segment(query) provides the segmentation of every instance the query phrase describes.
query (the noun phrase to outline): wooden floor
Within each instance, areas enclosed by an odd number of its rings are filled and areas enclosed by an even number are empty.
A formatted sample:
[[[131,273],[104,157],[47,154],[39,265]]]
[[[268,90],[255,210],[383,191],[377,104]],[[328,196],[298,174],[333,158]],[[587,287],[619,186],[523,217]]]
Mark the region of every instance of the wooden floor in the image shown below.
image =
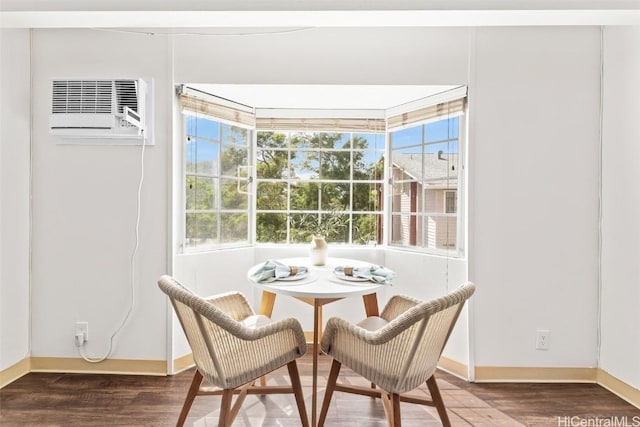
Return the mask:
[[[174,426],[192,376],[191,370],[171,377],[37,373],[31,373],[0,390],[0,425],[4,427],[17,426]],[[640,411],[599,386],[590,384],[472,384],[440,371],[437,377],[453,426],[523,426],[617,425],[602,420],[624,420],[628,426],[640,426]],[[300,425],[294,400],[288,395],[248,396],[234,426],[272,426],[291,427]],[[326,427],[340,427],[385,426],[383,409],[379,401],[366,397],[335,393],[327,418]],[[217,426],[219,397],[204,396],[196,399],[186,425],[191,426]],[[440,426],[439,419],[432,408],[402,403],[403,426]],[[299,363],[305,395],[310,397],[311,373],[310,355],[306,355]],[[325,375],[319,381],[321,398],[329,366],[329,359],[322,355],[319,371]],[[340,380],[364,384],[360,378],[344,368]],[[269,377],[270,382],[286,381],[285,371],[278,371]],[[602,424],[585,424],[598,419]],[[428,393],[425,386],[419,393]],[[310,400],[306,408],[310,412]]]

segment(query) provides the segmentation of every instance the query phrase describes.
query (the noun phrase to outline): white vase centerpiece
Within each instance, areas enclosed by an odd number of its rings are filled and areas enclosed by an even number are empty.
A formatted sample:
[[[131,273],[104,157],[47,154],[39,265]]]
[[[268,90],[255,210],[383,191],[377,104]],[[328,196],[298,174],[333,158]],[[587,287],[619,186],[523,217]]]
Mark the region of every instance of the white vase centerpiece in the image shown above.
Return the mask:
[[[311,214],[304,214],[300,220],[299,227],[311,235],[310,253],[311,263],[318,266],[325,265],[328,259],[329,247],[327,240],[339,236],[343,231],[349,216],[336,210],[331,211]]]
[[[312,265],[319,266],[325,265],[327,261],[328,257],[328,250],[329,248],[324,236],[314,235],[312,238],[310,248],[310,256]]]

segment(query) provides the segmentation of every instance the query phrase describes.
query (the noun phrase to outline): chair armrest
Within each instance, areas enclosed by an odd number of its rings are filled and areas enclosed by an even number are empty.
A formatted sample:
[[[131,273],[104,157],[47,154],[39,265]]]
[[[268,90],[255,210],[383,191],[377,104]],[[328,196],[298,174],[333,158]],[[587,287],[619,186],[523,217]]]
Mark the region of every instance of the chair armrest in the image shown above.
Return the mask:
[[[408,323],[396,320],[388,323],[381,328],[373,331],[364,328],[338,317],[333,317],[328,320],[322,337],[321,346],[324,352],[328,352],[331,343],[337,333],[342,333],[356,340],[368,345],[380,345],[386,343],[398,335],[412,325]]]
[[[268,324],[254,328],[245,326],[238,322],[239,327],[234,334],[237,338],[249,341],[256,341],[271,336],[291,332],[293,335],[295,344],[303,355],[306,351],[306,339],[299,321],[293,318],[287,318],[278,321],[272,322]]]
[[[293,338],[290,345],[298,347],[298,351],[303,355],[306,351],[306,341],[301,325],[296,319],[290,318],[280,320],[255,328],[243,325],[240,321],[254,314],[244,295],[238,292],[232,292],[200,300],[193,304],[200,305],[198,310],[204,317],[210,320],[236,339],[247,341],[256,341],[270,336],[289,333]]]

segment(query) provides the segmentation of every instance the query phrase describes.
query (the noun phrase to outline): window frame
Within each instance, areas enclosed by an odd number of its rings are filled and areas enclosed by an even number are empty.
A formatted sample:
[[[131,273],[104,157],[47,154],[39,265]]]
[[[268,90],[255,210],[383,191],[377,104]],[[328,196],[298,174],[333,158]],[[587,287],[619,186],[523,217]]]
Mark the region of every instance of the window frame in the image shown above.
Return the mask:
[[[291,216],[306,214],[327,214],[331,210],[323,206],[321,189],[323,184],[330,184],[347,185],[349,189],[349,207],[339,211],[350,217],[347,227],[348,242],[330,242],[334,244],[349,245],[356,247],[364,247],[371,244],[371,240],[363,244],[354,243],[353,217],[359,215],[379,215],[382,232],[378,231],[381,243],[377,243],[378,237],[373,237],[377,244],[384,244],[384,193],[381,200],[382,207],[378,206],[378,210],[354,210],[354,187],[358,184],[368,184],[377,186],[383,193],[387,165],[383,164],[380,179],[373,179],[353,180],[354,170],[353,163],[354,153],[360,152],[364,153],[371,152],[379,155],[379,160],[384,161],[387,145],[386,132],[333,130],[325,131],[316,129],[299,131],[291,130],[256,129],[254,149],[255,168],[254,175],[255,191],[257,192],[260,184],[268,182],[283,183],[286,187],[286,208],[273,210],[258,209],[258,200],[257,193],[254,199],[253,220],[254,244],[258,246],[279,245],[301,245],[305,242],[291,242]],[[261,178],[257,176],[257,162],[260,157],[259,150],[269,151],[273,150],[287,153],[287,170],[293,170],[291,152],[317,153],[320,159],[323,153],[333,152],[348,153],[350,166],[348,179],[330,179],[319,176],[313,179],[294,178],[290,176],[281,179]],[[365,134],[374,135],[381,139],[380,146],[364,148],[354,148],[351,143],[348,148],[305,147],[297,148],[293,147],[290,142],[292,136],[300,133],[313,134],[341,134],[344,141],[344,136],[348,134],[348,141],[353,141],[354,137]],[[284,242],[259,242],[257,234],[258,214],[275,213],[286,215],[286,233]],[[318,204],[317,209],[293,209],[291,204],[292,185],[296,184],[313,183],[319,186]],[[270,147],[258,147],[257,141],[259,132],[272,132],[286,135],[287,143],[285,147],[278,148]],[[323,163],[318,159],[318,174]]]
[[[223,249],[249,247],[253,246],[253,226],[251,212],[254,198],[251,191],[253,155],[255,143],[255,127],[247,124],[224,119],[210,114],[185,109],[180,112],[181,133],[182,143],[180,148],[181,158],[181,179],[180,186],[181,190],[180,221],[180,240],[178,244],[178,253],[186,254],[208,252]],[[221,194],[217,194],[217,206],[210,210],[217,218],[218,242],[194,246],[187,246],[187,217],[188,213],[186,184],[188,175],[197,175],[187,170],[186,144],[189,136],[187,124],[188,116],[199,118],[204,118],[211,121],[218,122],[220,126],[225,125],[246,129],[248,133],[246,142],[248,177],[247,175],[248,188],[246,213],[247,217],[247,240],[227,242],[220,242],[220,216],[226,212],[236,212],[238,209],[222,209]],[[222,156],[224,141],[220,139],[216,141],[219,145],[218,154],[218,165],[222,160]],[[222,181],[226,177],[221,170],[218,176],[210,176]],[[211,174],[200,174],[199,176],[207,177]],[[239,178],[236,173],[236,180]]]
[[[465,257],[465,235],[466,213],[463,196],[466,192],[466,151],[467,121],[466,92],[465,87],[465,96],[461,97],[465,105],[459,113],[452,115],[445,112],[437,116],[396,127],[392,129],[387,129],[387,159],[392,160],[385,166],[388,171],[387,192],[385,219],[386,245],[393,249],[458,258]],[[397,131],[424,125],[431,122],[453,118],[458,116],[458,157],[456,166],[458,170],[457,179],[458,184],[455,190],[449,189],[443,191],[456,191],[456,213],[446,213],[446,199],[442,211],[444,212],[427,211],[415,214],[416,218],[427,217],[431,214],[440,217],[456,216],[456,249],[432,248],[422,246],[394,243],[392,239],[393,224],[394,218],[399,218],[403,215],[393,212],[394,183],[393,178],[393,151],[391,134]],[[413,215],[409,214],[409,218]]]

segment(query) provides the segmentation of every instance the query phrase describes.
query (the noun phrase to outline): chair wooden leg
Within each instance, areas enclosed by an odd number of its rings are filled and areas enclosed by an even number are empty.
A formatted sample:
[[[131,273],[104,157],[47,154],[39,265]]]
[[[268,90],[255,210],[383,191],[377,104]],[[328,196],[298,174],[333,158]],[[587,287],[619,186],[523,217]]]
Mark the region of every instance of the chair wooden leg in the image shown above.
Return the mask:
[[[443,427],[450,427],[451,425],[450,421],[448,417],[447,412],[434,375],[432,375],[426,382],[428,388],[433,402],[437,410],[441,420]]]
[[[199,391],[203,378],[200,372],[196,370],[179,416],[176,427],[182,427],[185,422],[193,402]]]
[[[394,422],[393,419],[393,409],[391,401],[391,395],[385,392],[382,392],[380,397],[381,401],[385,414],[386,420],[387,418],[387,423],[389,427],[393,427]]]
[[[233,395],[234,389],[224,389],[222,393],[222,399],[220,409],[220,413],[219,418],[218,427],[230,427],[231,423],[229,419],[231,414],[231,406]]]
[[[302,384],[301,383],[296,361],[294,360],[287,364],[288,371],[292,386],[293,391],[296,401],[301,421],[303,427],[309,427],[309,423],[308,416],[306,410],[302,388]]]
[[[400,395],[395,393],[390,395],[392,414],[392,427],[401,427],[401,423],[400,402]]]
[[[238,395],[237,395],[227,419],[228,425],[231,426],[236,417],[239,412],[243,402],[246,398],[248,391],[253,385],[253,383],[249,383],[239,388],[231,390],[234,393],[238,392]]]
[[[317,427],[322,427],[324,424],[327,415],[328,409],[336,384],[337,380],[341,367],[341,363],[334,359],[332,363],[329,375],[322,406],[319,418]]]

